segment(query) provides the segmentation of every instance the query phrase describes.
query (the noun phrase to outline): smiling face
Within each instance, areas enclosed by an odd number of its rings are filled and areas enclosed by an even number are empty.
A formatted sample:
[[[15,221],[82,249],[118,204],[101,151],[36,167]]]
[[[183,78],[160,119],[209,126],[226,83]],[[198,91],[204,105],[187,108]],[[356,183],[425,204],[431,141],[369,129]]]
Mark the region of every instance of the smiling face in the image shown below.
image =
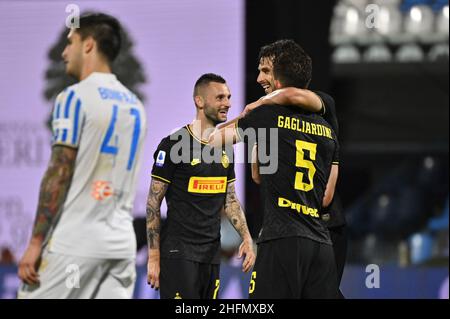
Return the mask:
[[[260,59],[260,62],[258,67],[259,73],[257,78],[257,82],[262,86],[266,94],[272,93],[275,89],[276,90],[274,77],[273,72],[273,66],[272,59],[268,57],[264,57]]]
[[[228,87],[225,83],[211,82],[205,87],[201,89],[201,97],[199,105],[200,109],[203,110],[205,117],[216,125],[222,123],[226,121],[228,112],[231,105],[230,101],[231,97],[230,91]]]

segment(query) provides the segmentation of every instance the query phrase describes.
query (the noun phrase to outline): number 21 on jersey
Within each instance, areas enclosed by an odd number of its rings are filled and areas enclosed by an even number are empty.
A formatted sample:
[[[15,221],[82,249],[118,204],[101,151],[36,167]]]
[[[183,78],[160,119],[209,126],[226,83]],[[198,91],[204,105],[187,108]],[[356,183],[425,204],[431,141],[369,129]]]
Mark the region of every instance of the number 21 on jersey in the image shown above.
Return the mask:
[[[117,120],[118,114],[118,106],[113,104],[113,110],[111,120],[109,125],[104,139],[102,143],[100,151],[107,154],[117,155],[120,147],[111,144],[111,140],[114,135],[114,131]],[[134,128],[132,137],[129,157],[127,165],[127,170],[130,171],[133,166],[138,144],[141,127],[141,120],[139,111],[134,108],[130,108],[130,116],[134,117]]]

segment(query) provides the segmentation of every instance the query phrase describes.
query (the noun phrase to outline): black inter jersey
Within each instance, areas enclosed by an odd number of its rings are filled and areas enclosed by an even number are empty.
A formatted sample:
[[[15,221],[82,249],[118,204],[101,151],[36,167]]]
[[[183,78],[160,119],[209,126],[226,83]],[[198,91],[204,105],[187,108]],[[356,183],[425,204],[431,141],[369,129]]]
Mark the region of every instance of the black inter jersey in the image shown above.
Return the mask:
[[[330,205],[323,210],[324,216],[323,220],[326,224],[328,228],[337,227],[341,226],[346,224],[345,216],[343,210],[340,198],[337,192],[335,192],[333,199]],[[324,112],[323,117],[331,126],[335,133],[337,138],[339,139],[339,126],[336,112],[335,103],[334,99],[329,95],[325,93],[318,91],[314,91],[321,99],[323,104],[323,108]]]
[[[332,163],[338,164],[338,145],[335,134],[328,123],[320,115],[304,112],[293,106],[281,106],[265,105],[253,111],[237,123],[238,132],[245,141],[247,135],[245,131],[250,128],[257,129],[256,133],[259,151],[263,152],[264,148],[271,158],[269,163],[260,163],[261,173],[264,166],[273,166],[273,161],[277,162],[277,168],[274,174],[261,174],[261,197],[263,201],[264,217],[262,230],[258,241],[261,242],[274,239],[298,236],[309,238],[318,242],[331,244],[328,231],[321,221],[321,214],[322,202]],[[277,131],[277,136],[270,135],[270,131]]]
[[[225,150],[213,149],[194,136],[188,125],[162,140],[154,154],[154,164],[151,177],[170,184],[166,194],[166,200],[168,208],[167,219],[161,228],[161,241],[160,245],[161,257],[184,259],[204,263],[220,264],[220,231],[221,211],[225,202],[227,185],[235,180],[234,165],[232,159],[232,150],[227,153]]]

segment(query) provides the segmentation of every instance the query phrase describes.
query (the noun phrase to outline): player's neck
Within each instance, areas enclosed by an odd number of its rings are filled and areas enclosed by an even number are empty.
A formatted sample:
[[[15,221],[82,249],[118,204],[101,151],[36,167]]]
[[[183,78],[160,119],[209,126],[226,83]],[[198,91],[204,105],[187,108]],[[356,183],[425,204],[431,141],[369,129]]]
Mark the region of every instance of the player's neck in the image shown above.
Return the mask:
[[[86,78],[90,75],[95,72],[102,73],[112,73],[112,71],[110,67],[107,63],[102,63],[104,62],[98,63],[99,62],[95,63],[85,63],[82,69],[80,76],[80,81],[84,80]]]
[[[196,118],[192,124],[190,124],[191,131],[192,131],[195,136],[203,141],[208,141],[209,137],[211,133],[215,128],[215,124],[213,122],[198,114]]]

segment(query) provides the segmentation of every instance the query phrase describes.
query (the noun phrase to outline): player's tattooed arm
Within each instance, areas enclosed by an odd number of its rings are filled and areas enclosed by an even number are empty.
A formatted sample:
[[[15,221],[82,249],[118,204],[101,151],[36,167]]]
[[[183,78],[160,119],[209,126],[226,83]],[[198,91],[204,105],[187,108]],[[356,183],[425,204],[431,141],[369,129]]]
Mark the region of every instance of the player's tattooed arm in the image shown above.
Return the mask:
[[[239,234],[243,240],[247,240],[251,238],[248,228],[244,212],[238,199],[235,191],[235,187],[234,183],[230,183],[227,188],[227,192],[224,210],[227,217],[233,226]]]
[[[256,257],[256,255],[253,247],[253,243],[247,224],[245,216],[240,203],[238,199],[235,191],[235,187],[234,183],[228,184],[226,199],[224,208],[225,214],[241,237],[243,241],[239,248],[239,258],[245,255],[245,258],[242,265],[242,270],[247,273],[253,267]]]
[[[147,214],[146,226],[147,230],[148,253],[147,274],[147,279],[148,283],[152,288],[159,289],[160,261],[160,234],[161,216],[160,209],[162,201],[170,184],[153,179],[152,179],[149,191],[146,210]]]
[[[55,145],[52,150],[51,159],[41,183],[36,219],[33,228],[32,237],[28,246],[18,265],[18,275],[23,282],[30,285],[39,283],[39,275],[37,271],[39,266],[42,248],[42,243],[47,236],[57,216],[62,209],[68,192],[70,187],[75,167],[75,163],[77,155],[77,150],[65,146]]]
[[[75,164],[77,155],[77,150],[69,147],[58,145],[54,145],[52,151],[50,163],[44,176],[41,183],[36,219],[33,227],[32,240],[42,242],[47,235],[57,215],[62,209],[71,184],[72,179],[75,168]]]
[[[160,229],[161,219],[160,206],[168,188],[169,184],[159,181],[155,179],[152,179],[149,191],[146,210],[147,214],[146,222],[147,232],[147,240],[149,249],[159,249],[160,237]]]

